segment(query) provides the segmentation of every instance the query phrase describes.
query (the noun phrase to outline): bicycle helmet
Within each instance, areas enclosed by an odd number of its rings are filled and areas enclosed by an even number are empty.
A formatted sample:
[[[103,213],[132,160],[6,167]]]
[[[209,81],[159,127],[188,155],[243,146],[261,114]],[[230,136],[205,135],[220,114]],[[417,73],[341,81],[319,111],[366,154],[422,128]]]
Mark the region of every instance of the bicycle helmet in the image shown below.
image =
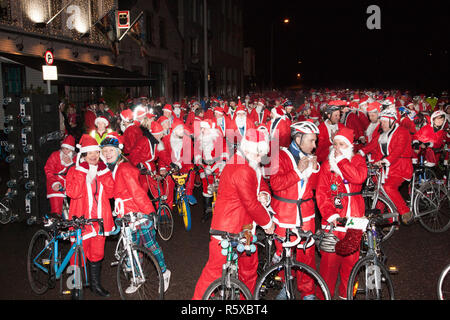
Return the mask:
[[[316,234],[318,237],[315,244],[322,251],[330,253],[334,253],[335,251],[335,246],[339,239],[338,237],[334,235],[332,231],[328,231],[321,229]]]
[[[384,109],[380,114],[380,118],[387,118],[395,120],[397,120],[397,112],[395,110],[389,109]]]
[[[442,126],[440,127],[442,128],[444,127],[447,121],[447,117],[446,113],[442,110],[438,110],[434,112],[433,113],[431,116],[431,123],[434,127],[434,119],[435,119],[442,116],[444,117],[444,121]]]
[[[341,109],[342,108],[338,105],[332,105],[328,104],[324,109],[324,113],[325,117],[329,117],[327,116],[330,115],[335,111],[340,111]]]
[[[297,134],[306,134],[310,133],[315,134],[319,134],[319,130],[317,126],[312,122],[308,121],[300,121],[302,122],[297,122],[293,124],[290,126],[291,130],[291,137],[293,137]]]

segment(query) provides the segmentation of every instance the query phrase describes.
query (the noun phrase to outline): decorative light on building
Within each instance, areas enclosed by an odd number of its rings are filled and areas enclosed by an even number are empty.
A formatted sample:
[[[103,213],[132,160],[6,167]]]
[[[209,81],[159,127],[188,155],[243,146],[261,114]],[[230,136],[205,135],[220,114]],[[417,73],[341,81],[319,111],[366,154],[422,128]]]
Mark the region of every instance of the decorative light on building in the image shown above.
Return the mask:
[[[23,9],[31,21],[38,24],[43,23],[46,21],[47,15],[46,9],[45,9],[47,5],[47,1],[39,0],[28,0],[23,2]]]

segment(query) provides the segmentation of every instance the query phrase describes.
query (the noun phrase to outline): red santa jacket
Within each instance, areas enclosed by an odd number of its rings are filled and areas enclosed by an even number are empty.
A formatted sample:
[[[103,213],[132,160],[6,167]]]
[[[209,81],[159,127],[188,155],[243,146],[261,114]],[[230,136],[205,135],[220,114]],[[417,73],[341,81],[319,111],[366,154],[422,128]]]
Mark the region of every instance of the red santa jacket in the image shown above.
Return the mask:
[[[368,156],[370,161],[373,161],[373,159],[379,159],[383,156],[380,153],[380,151],[378,143],[378,138],[380,134],[380,123],[374,124],[371,123],[365,132],[366,144],[359,151],[359,153],[363,156]]]
[[[319,124],[318,129],[319,129],[319,133],[316,151],[316,154],[318,162],[320,163],[324,161],[328,158],[329,152],[329,148],[332,144],[331,136],[344,127],[345,127],[343,124],[339,123],[337,124],[337,128],[338,129],[333,132],[331,132],[331,127],[329,124],[328,120]]]
[[[413,173],[413,169],[411,157],[412,157],[411,136],[408,131],[408,130],[396,123],[393,129],[386,133],[381,133],[378,138],[379,151],[377,154],[379,158],[373,158],[375,162],[383,159],[387,163],[386,176],[400,177],[407,180],[411,179]]]
[[[184,135],[179,146],[175,145],[176,138],[172,130],[170,133],[162,138],[164,144],[166,155],[165,155],[170,162],[177,163],[177,162],[181,165],[181,169],[184,171],[190,170],[193,166],[193,159],[194,153],[193,142],[191,138],[185,134]]]
[[[95,123],[95,119],[97,118],[95,111],[93,111],[89,109],[87,109],[84,114],[84,123],[86,132],[91,132],[91,131],[96,129]]]
[[[134,123],[125,129],[125,131],[122,136],[123,138],[123,143],[124,147],[123,150],[124,154],[128,155],[132,150],[140,138],[143,137],[143,133],[138,124]]]
[[[414,135],[417,131],[415,125],[415,124],[409,117],[405,116],[400,119],[400,125],[404,127],[408,130],[411,135]]]
[[[80,217],[84,216],[85,218],[92,219],[102,218],[104,227],[104,235],[108,235],[115,228],[110,206],[109,199],[113,197],[113,193],[114,183],[112,175],[108,168],[97,172],[96,178],[92,183],[88,183],[86,179],[88,170],[81,166],[73,166],[68,170],[66,181],[66,190],[67,196],[71,198],[69,213],[69,220],[74,216]],[[95,236],[99,233],[97,222],[92,226],[86,226],[82,233],[84,240]]]
[[[69,166],[75,162],[76,158],[77,157],[73,157],[72,163],[66,164],[62,161],[61,156],[61,151],[59,150],[53,152],[48,159],[44,167],[46,178],[47,198],[58,197],[65,197],[65,191],[54,191],[52,187],[58,183],[60,183],[65,189],[66,185],[66,175],[68,171]]]
[[[326,222],[332,222],[338,217],[362,217],[365,213],[365,204],[362,195],[341,196],[340,201],[342,208],[336,207],[335,202],[336,197],[340,194],[353,193],[357,193],[361,191],[363,184],[367,177],[367,168],[364,157],[356,153],[350,160],[344,158],[336,159],[338,168],[342,172],[336,173],[331,171],[329,160],[326,160],[321,166],[317,183],[316,192],[316,199],[318,207],[322,216],[322,228],[326,228]],[[336,231],[345,232],[345,228],[341,227],[336,227]],[[338,186],[336,190],[332,190],[332,185]]]
[[[257,127],[262,124],[264,125],[266,123],[270,121],[270,111],[266,108],[263,109],[259,112],[258,112],[255,107],[254,109],[252,109],[249,115],[250,118],[255,126],[256,127]]]
[[[170,165],[170,161],[169,156],[165,150],[164,142],[160,141],[158,144],[155,137],[152,139],[146,136],[142,136],[138,141],[135,146],[131,151],[128,157],[128,159],[132,165],[136,166],[141,162],[149,171],[154,172],[163,167],[167,169]]]
[[[353,130],[354,134],[355,140],[359,140],[359,138],[364,136],[364,129],[361,125],[360,120],[357,114],[351,111],[347,113],[344,117],[343,121],[343,125]]]
[[[128,162],[121,161],[116,165],[112,174],[114,181],[114,188],[113,192],[115,200],[115,214],[121,217],[125,214],[132,212],[140,212],[145,214],[149,214],[155,211],[154,207],[146,192],[142,187],[139,178],[140,174],[138,169]]]
[[[439,130],[435,132],[431,124],[426,124],[428,125],[425,125],[413,135],[413,142],[430,143],[429,147],[434,148],[441,148],[447,139],[445,130]]]
[[[279,147],[283,147],[288,148],[291,142],[291,128],[290,130],[291,121],[287,117],[283,116],[281,117],[275,118],[268,122],[266,128],[267,126],[270,136],[271,144],[276,139],[278,139]]]
[[[297,169],[297,163],[289,150],[282,147],[279,153],[278,161],[274,161],[274,174],[270,175],[270,185],[274,195],[271,201],[271,205],[275,213],[273,220],[280,226],[284,228],[291,228],[296,226],[300,226],[300,213],[297,204],[280,201],[274,197],[277,196],[285,199],[296,200],[303,199],[308,201],[301,203],[301,216],[304,223],[315,218],[315,212],[313,199],[313,190],[316,184],[319,170],[313,171],[311,167],[302,172]],[[310,171],[308,175],[306,171]]]
[[[257,199],[258,193],[264,191],[270,193],[268,186],[262,178],[260,170],[255,171],[240,154],[239,150],[227,163],[221,175],[217,198],[211,224],[211,229],[237,233],[241,232],[243,226],[254,222],[264,228],[269,228],[272,223],[270,215]]]

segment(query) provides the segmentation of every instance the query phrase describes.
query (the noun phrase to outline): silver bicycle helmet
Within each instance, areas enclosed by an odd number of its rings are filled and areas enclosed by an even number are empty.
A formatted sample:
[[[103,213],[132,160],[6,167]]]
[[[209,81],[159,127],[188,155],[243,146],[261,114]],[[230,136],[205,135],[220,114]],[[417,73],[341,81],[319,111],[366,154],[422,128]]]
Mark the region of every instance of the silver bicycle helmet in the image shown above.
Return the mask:
[[[293,124],[290,126],[291,130],[291,137],[294,137],[297,133],[304,134],[319,134],[319,130],[317,126],[312,122],[308,121],[300,121],[302,122],[297,122]]]

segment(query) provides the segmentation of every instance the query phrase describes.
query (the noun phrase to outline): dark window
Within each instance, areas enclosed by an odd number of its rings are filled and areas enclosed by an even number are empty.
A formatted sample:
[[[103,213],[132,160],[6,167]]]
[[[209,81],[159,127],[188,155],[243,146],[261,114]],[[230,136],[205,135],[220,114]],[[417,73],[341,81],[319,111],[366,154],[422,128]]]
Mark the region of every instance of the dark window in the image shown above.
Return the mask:
[[[18,97],[22,95],[23,90],[25,86],[25,71],[23,66],[15,64],[2,63],[3,87],[3,97]]]
[[[160,43],[160,47],[165,48],[167,48],[166,37],[166,30],[165,21],[162,19],[160,19],[159,24],[159,33]]]

